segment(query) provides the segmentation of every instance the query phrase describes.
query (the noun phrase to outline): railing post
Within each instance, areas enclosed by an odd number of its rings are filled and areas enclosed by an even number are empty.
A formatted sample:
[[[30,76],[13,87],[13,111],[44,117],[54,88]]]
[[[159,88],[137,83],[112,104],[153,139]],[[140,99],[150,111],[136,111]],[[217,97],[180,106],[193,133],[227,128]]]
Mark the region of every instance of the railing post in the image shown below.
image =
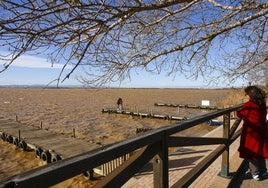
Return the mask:
[[[222,154],[222,158],[221,171],[219,175],[226,178],[230,178],[229,171],[229,154],[230,138],[230,113],[223,115],[223,138],[226,138],[228,141],[226,145],[226,149]]]
[[[153,174],[154,188],[168,188],[169,184],[168,171],[169,166],[168,163],[168,151],[167,142],[167,138],[168,137],[164,136],[162,141],[160,145],[160,151],[153,159]]]

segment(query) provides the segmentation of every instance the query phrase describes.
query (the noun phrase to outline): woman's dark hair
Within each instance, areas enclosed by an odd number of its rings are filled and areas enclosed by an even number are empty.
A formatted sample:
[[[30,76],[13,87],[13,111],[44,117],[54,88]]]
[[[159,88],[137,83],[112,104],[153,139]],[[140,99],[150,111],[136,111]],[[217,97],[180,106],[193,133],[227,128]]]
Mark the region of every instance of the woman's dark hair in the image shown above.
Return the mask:
[[[123,102],[122,98],[118,98],[117,103],[118,104],[122,104]]]
[[[255,103],[260,105],[261,104],[266,104],[266,93],[261,89],[256,86],[249,86],[244,89],[245,93],[249,96],[251,101]]]

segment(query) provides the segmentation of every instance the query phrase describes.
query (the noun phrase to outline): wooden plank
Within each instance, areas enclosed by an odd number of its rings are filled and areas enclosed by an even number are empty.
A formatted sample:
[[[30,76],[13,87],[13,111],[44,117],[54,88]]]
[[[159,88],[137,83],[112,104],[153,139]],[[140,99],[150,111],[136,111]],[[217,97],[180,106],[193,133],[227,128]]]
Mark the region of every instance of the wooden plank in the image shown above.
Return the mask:
[[[168,188],[169,186],[169,180],[168,170],[169,166],[168,157],[168,150],[167,139],[163,139],[160,145],[159,146],[159,150],[158,154],[154,157],[153,162],[153,178],[154,188]],[[165,137],[167,138],[166,134]]]
[[[174,120],[178,120],[178,121],[182,120],[186,120],[187,118],[188,117],[183,117],[173,116],[165,114],[156,114],[144,112],[134,112],[121,110],[111,109],[102,109],[102,112],[105,113],[112,113],[125,115],[138,116],[142,118],[154,118],[159,119]]]
[[[204,106],[200,105],[202,106],[195,104],[170,104],[158,103],[153,104],[156,106],[160,106],[173,107],[188,108],[204,109],[209,110],[219,110],[221,109],[215,106]]]
[[[225,138],[221,138],[205,137],[181,137],[169,136],[167,140],[168,147],[174,147],[187,146],[191,146],[208,145],[225,144],[229,141]]]
[[[25,126],[22,125],[16,122],[11,122],[9,123],[3,123],[5,124],[0,123],[1,125],[1,131],[9,131],[14,132],[20,129],[21,130],[35,130],[36,128]]]
[[[20,138],[26,142],[28,147],[35,149],[36,147],[40,147],[43,151],[47,150],[52,151],[58,154],[63,158],[67,158],[75,156],[89,151],[100,147],[100,145],[82,140],[76,139],[66,135],[55,133],[35,127],[28,126],[20,123],[8,120],[0,120],[0,132],[3,133],[3,132],[14,137],[19,137],[19,130],[20,132]]]
[[[191,183],[192,182],[205,170],[206,170],[208,166],[216,160],[221,154],[225,150],[226,146],[224,145],[220,145],[212,152],[199,163],[187,173],[180,179],[174,184],[170,187],[172,188],[183,187],[189,187]]]
[[[154,155],[159,151],[159,147],[160,143],[156,143],[152,145],[150,145],[136,152],[126,161],[120,166],[113,171],[108,175],[102,179],[102,181],[97,183],[94,187],[94,188],[113,187],[119,187],[121,186],[131,177],[140,169],[151,160]]]

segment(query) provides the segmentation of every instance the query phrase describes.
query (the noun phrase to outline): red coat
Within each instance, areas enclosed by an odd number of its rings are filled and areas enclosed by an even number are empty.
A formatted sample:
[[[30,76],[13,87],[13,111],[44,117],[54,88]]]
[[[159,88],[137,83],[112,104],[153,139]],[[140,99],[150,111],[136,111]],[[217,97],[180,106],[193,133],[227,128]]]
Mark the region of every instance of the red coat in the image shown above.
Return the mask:
[[[237,113],[238,117],[243,119],[243,123],[240,141],[240,146],[238,150],[240,152],[240,156],[241,158],[252,159],[257,159],[268,158],[268,141],[267,132],[266,117],[267,111],[266,106],[265,104],[261,105],[258,105],[250,101],[247,101]]]

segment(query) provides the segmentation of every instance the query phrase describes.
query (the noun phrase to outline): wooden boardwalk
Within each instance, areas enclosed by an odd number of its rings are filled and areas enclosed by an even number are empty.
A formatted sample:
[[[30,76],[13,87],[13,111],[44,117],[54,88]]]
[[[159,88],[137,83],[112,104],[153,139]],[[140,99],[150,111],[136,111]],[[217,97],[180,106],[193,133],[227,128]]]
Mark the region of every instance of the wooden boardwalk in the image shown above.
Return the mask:
[[[190,104],[172,104],[168,103],[170,104],[164,103],[156,103],[153,105],[158,106],[172,107],[187,108],[199,109],[214,110],[220,110],[221,108],[214,106],[206,106],[202,105]]]
[[[25,149],[33,149],[40,148],[51,151],[53,150],[63,158],[74,156],[84,152],[93,150],[101,147],[100,145],[73,138],[65,135],[53,133],[49,131],[34,127],[25,125],[15,121],[5,120],[0,120],[0,136],[3,138],[4,135],[7,142],[7,137],[12,137],[13,141],[17,138],[20,142],[23,141],[28,145]],[[230,187],[240,187],[244,188],[255,187],[268,187],[268,179],[258,182],[251,179],[244,179],[243,176],[245,169],[241,170],[238,170],[242,162],[242,159],[238,157],[237,149],[240,140],[236,140],[236,144],[232,145],[230,155],[231,159],[230,164],[231,169],[230,170],[231,173],[237,172],[236,178],[231,179],[227,179],[216,175],[219,173],[221,160],[220,158],[215,161],[190,187],[209,187],[213,188]],[[197,156],[188,156],[177,154],[170,155],[172,168],[170,170],[170,186],[180,177],[203,157],[204,157],[204,153],[196,152],[192,152]],[[144,173],[139,173],[129,180],[123,187],[127,188],[130,187],[150,187],[153,185],[152,172],[148,169],[145,171],[141,171]],[[219,127],[205,136],[210,137],[217,137],[222,134],[222,127]],[[202,151],[209,151],[212,149],[207,146]],[[197,147],[199,151],[201,148]]]
[[[81,154],[101,147],[101,145],[94,143],[88,142],[84,140],[77,139],[71,136],[60,134],[55,133],[39,128],[22,124],[18,122],[9,120],[0,120],[0,134],[2,139],[18,146],[25,150],[34,149],[37,156],[38,156],[48,163],[53,162],[65,158],[67,158]]]
[[[261,181],[256,181],[251,178],[247,180],[244,175],[247,170],[243,164],[243,159],[239,158],[239,154],[237,150],[239,146],[240,139],[238,139],[230,146],[230,167],[229,171],[232,178],[226,178],[218,175],[221,170],[222,157],[220,157],[211,164],[188,188],[240,188],[261,188],[268,187],[268,178]],[[170,187],[181,177],[192,168],[212,151],[215,146],[211,145],[206,146],[193,146],[187,147],[190,152],[182,152],[172,153],[169,157],[169,183]],[[122,186],[122,188],[153,188],[153,173],[152,164],[146,166],[138,173]],[[203,137],[221,137],[222,133],[222,125],[207,134]],[[268,160],[266,160],[267,169],[268,167]]]
[[[122,114],[126,115],[137,116],[143,118],[153,118],[160,119],[173,120],[177,120],[179,121],[188,119],[187,117],[183,117],[175,116],[164,114],[156,114],[145,112],[138,112],[126,110],[121,110],[109,108],[110,109],[102,109],[102,113],[107,113]]]

